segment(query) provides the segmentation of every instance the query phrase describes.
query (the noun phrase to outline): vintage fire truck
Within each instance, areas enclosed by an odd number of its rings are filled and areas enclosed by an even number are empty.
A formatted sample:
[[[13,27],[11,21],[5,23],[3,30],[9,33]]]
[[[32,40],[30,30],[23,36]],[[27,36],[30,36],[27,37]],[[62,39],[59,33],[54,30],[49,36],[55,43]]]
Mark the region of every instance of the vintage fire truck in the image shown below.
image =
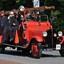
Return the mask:
[[[44,7],[30,8],[26,9],[25,13],[24,11],[24,16],[25,20],[20,24],[19,29],[16,30],[16,32],[14,40],[10,42],[7,37],[7,41],[4,43],[0,42],[0,50],[2,52],[4,52],[6,47],[10,47],[14,49],[15,48],[17,48],[18,52],[19,50],[23,50],[21,51],[26,54],[30,52],[31,51],[33,57],[36,58],[40,58],[42,54],[42,51],[45,50],[58,50],[60,52],[61,56],[64,56],[64,39],[63,32],[59,30],[58,32],[54,32],[56,31],[54,29],[56,28],[53,28],[52,24],[54,23],[50,21],[49,21],[48,17],[45,13],[43,16],[42,11],[47,10],[55,9],[55,7],[53,6],[48,6],[50,7],[46,6],[42,6]],[[2,36],[2,35],[0,35],[0,40],[1,42]],[[27,19],[26,15],[28,14],[29,17]],[[32,14],[29,14],[27,13],[31,13]],[[29,12],[26,12],[27,11]]]

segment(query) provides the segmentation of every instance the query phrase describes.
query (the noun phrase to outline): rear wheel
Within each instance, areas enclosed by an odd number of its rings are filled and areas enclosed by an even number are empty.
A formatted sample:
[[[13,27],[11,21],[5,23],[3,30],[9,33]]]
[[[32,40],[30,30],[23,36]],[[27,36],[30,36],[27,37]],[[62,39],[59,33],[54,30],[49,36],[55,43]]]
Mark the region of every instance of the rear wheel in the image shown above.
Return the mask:
[[[64,49],[63,49],[59,51],[61,56],[64,57]]]
[[[40,58],[42,54],[42,47],[41,43],[37,43],[36,41],[33,41],[31,47],[31,52],[33,57],[36,58]]]

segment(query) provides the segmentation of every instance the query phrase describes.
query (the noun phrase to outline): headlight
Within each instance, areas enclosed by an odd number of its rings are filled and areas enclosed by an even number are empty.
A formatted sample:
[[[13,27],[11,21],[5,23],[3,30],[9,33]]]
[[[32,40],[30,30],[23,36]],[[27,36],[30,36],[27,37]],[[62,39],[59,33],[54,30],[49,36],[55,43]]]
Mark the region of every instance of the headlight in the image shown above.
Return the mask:
[[[62,36],[63,35],[62,31],[59,31],[58,34],[58,36]]]
[[[54,37],[58,36],[56,35],[58,34],[54,33]]]
[[[46,37],[47,36],[47,32],[43,32],[43,36]]]

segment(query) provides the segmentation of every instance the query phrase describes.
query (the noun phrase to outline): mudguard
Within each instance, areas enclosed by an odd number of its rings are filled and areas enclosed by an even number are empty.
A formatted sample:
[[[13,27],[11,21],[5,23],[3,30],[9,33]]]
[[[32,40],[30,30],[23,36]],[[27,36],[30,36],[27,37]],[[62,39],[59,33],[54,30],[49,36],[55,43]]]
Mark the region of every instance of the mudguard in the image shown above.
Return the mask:
[[[59,44],[63,44],[64,42],[64,36],[62,36],[62,41],[59,42]],[[60,37],[57,37],[57,39],[58,41]]]
[[[43,42],[43,38],[39,36],[35,36],[32,38],[35,38],[37,42]]]
[[[59,43],[62,44],[64,43],[64,36],[62,36],[62,42]]]

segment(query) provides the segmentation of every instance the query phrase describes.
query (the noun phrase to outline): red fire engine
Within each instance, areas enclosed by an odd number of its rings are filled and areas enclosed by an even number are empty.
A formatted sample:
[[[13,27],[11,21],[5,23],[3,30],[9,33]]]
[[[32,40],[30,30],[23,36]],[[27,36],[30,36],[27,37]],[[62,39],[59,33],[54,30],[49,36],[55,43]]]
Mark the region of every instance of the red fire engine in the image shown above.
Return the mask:
[[[31,8],[27,8],[25,12],[24,13],[24,17],[25,19],[24,20],[20,25],[19,29],[17,30],[16,31],[15,37],[13,42],[9,42],[8,40],[8,44],[6,41],[6,43],[2,43],[1,41],[0,46],[0,51],[3,52],[4,52],[5,48],[8,47],[17,48],[17,50],[22,50],[22,52],[27,53],[29,53],[31,51],[33,57],[38,58],[40,58],[42,54],[42,51],[45,49],[58,50],[60,52],[61,56],[64,56],[64,37],[62,31],[54,32],[54,30],[52,29],[54,29],[52,25],[51,21],[49,21],[48,17],[45,13],[43,16],[42,11],[47,10],[55,9],[55,7],[53,6],[48,6],[50,7],[44,6],[43,7]],[[2,36],[0,36],[0,39],[2,39]]]

